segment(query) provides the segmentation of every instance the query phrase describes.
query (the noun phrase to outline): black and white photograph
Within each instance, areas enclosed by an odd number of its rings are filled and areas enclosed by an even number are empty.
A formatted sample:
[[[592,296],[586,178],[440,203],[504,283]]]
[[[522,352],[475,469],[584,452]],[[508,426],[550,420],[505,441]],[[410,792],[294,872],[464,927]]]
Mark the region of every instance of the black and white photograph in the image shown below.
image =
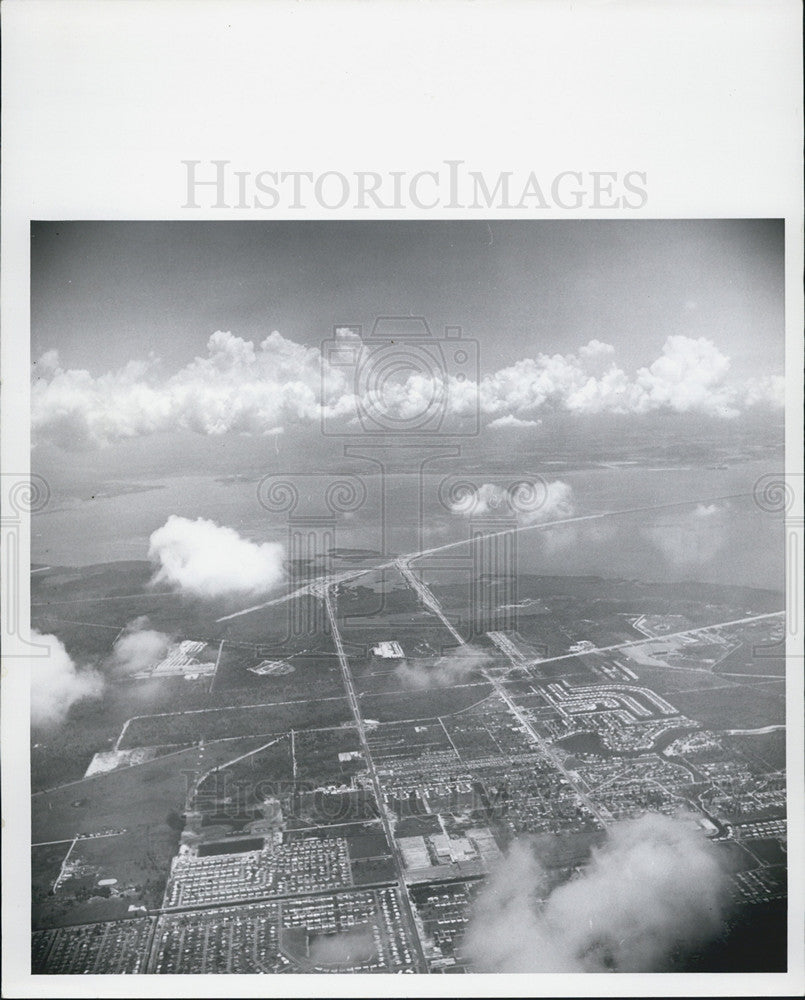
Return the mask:
[[[32,519],[31,640],[48,654],[31,666],[32,971],[43,973],[157,973],[774,972],[786,969],[785,488],[783,477],[783,224],[778,220],[489,222],[33,223],[31,231],[32,482],[41,489]]]
[[[3,0],[1,617],[2,621],[3,997],[568,996],[800,995],[805,984],[805,776],[803,772],[803,390],[801,9],[790,0],[622,2],[255,0]]]

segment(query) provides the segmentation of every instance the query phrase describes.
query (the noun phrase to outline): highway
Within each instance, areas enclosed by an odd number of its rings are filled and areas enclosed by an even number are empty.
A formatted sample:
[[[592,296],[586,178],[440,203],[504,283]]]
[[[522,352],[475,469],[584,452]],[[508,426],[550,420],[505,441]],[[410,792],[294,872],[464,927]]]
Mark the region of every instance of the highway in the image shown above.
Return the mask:
[[[707,632],[722,628],[744,624],[782,616],[786,612],[778,611],[751,616],[692,628],[687,630],[634,640],[607,646],[586,648],[579,652],[561,654],[551,657],[541,658],[531,661],[530,666],[536,666],[597,653],[621,650],[626,648],[644,645],[652,643],[660,643],[670,639],[685,637]],[[522,667],[523,662],[513,664]],[[685,669],[701,669],[699,668],[681,668]]]
[[[609,812],[593,802],[579,781],[567,770],[556,752],[534,728],[524,712],[511,698],[500,678],[492,676],[485,671],[481,671],[507,705],[512,713],[531,737],[544,757],[559,770],[587,808],[601,823],[605,827],[613,822],[613,818]]]
[[[506,689],[502,678],[482,670],[481,672],[537,746],[541,754],[560,771],[583,803],[605,828],[615,821],[607,809],[596,804],[590,797],[587,790],[578,779],[566,769],[559,754],[535,729],[525,713],[514,701]],[[608,651],[710,631],[717,628],[748,623],[784,615],[782,611],[756,615],[651,638],[645,638],[615,645],[584,650],[584,654]],[[428,586],[411,571],[407,558],[398,558],[395,564],[409,585],[420,597],[421,602],[438,617],[460,644],[466,645],[464,640],[447,620],[437,599]],[[495,642],[499,649],[507,656],[513,667],[521,668],[525,665],[522,656],[509,640]],[[538,660],[534,665],[577,657],[578,652]]]
[[[438,601],[430,589],[410,568],[406,559],[400,558],[395,560],[394,564],[411,588],[418,594],[423,605],[435,614],[446,628],[456,640],[459,645],[466,645],[465,641],[445,616]]]
[[[464,538],[398,557],[371,566],[318,577],[290,592],[270,600],[221,617],[216,622],[228,621],[268,607],[275,606],[305,595],[320,595],[322,587],[356,579],[371,572],[389,568],[402,563],[408,568],[411,563],[421,558],[471,544],[473,539]],[[559,526],[639,513],[675,509],[700,503],[711,504],[730,500],[752,498],[753,493],[740,493],[713,497],[605,511],[521,525],[496,532],[487,533],[483,538],[501,537],[512,533],[546,529]],[[46,603],[71,603],[67,602],[41,602]]]
[[[592,801],[579,781],[564,766],[560,757],[535,729],[524,712],[513,700],[505,688],[502,679],[482,670],[482,674],[493,687],[515,717],[530,736],[542,755],[561,772],[567,781],[590,812],[605,826],[612,822],[612,816]],[[439,602],[428,586],[411,571],[405,559],[397,559],[395,564],[407,582],[419,596],[423,604],[437,616],[461,645],[466,645],[465,641],[445,617]],[[523,665],[518,652],[510,643],[502,643],[502,650],[513,665],[521,667]]]
[[[659,505],[649,505],[605,511],[584,515],[580,515],[547,521],[536,522],[485,534],[484,539],[505,536],[515,531],[519,533],[534,530],[541,530],[562,525],[598,520],[609,517],[624,516],[632,514],[673,509],[701,503],[711,504],[730,500],[751,498],[755,495],[751,493],[741,493],[705,499],[678,501]],[[430,548],[404,557],[406,563],[431,555],[471,543],[469,539],[462,539]]]
[[[412,946],[416,954],[419,971],[425,973],[429,971],[417,928],[405,881],[404,868],[399,848],[386,812],[381,784],[376,769],[366,735],[366,731],[355,691],[349,660],[344,649],[330,586],[324,586],[322,593],[336,648],[349,703],[354,717],[367,768],[370,776],[381,820],[388,843],[392,852],[400,888],[401,911]]]

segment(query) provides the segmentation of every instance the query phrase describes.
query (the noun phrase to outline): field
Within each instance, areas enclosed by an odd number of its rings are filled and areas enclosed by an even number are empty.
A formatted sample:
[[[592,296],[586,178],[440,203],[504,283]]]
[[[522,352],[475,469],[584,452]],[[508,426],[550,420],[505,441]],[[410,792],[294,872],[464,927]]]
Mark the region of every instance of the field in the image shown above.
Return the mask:
[[[170,862],[177,849],[188,789],[199,775],[261,747],[264,737],[248,739],[226,739],[178,752],[108,774],[101,774],[32,796],[32,835],[34,845],[32,858],[34,921],[38,927],[111,919],[127,914],[129,905],[159,906]],[[69,851],[69,861],[77,863],[74,876],[61,882],[55,893],[50,892]],[[115,891],[127,894],[111,899],[97,883],[103,878],[116,878]],[[290,774],[290,759],[286,751],[286,774]],[[269,767],[262,767],[260,777],[268,777]],[[74,836],[86,836],[71,846]]]
[[[130,906],[154,907],[160,905],[166,879],[165,857],[176,851],[178,816],[173,826],[138,826],[121,834],[81,839],[72,844],[59,845],[61,854],[55,873],[59,875],[61,863],[68,854],[64,872],[55,891],[53,878],[55,853],[54,844],[48,860],[33,854],[34,886],[32,904],[32,921],[34,928],[123,918],[128,915]],[[46,849],[34,848],[35,853]]]
[[[298,829],[308,826],[322,826],[360,823],[378,818],[378,810],[373,794],[369,791],[330,792],[318,790],[316,791],[301,791],[293,796],[292,813],[287,817],[289,830]]]
[[[778,730],[768,733],[761,733],[743,736],[731,736],[725,738],[725,746],[731,748],[751,762],[757,773],[762,773],[780,770],[784,771],[786,763],[786,730]]]
[[[492,686],[484,682],[456,687],[406,692],[388,692],[382,695],[363,695],[360,701],[361,711],[365,719],[371,719],[381,722],[386,722],[409,719],[420,719],[433,718],[458,712],[486,698],[492,691]]]
[[[106,639],[109,647],[117,632],[135,617],[147,615],[152,628],[174,634],[179,638],[196,638],[211,642],[219,640],[224,630],[214,620],[225,612],[226,607],[189,599],[149,586],[152,568],[148,562],[132,561],[81,567],[76,569],[55,567],[31,577],[32,624],[54,632],[47,622],[58,624],[58,633],[73,656],[80,660],[104,651],[104,631],[110,630]]]
[[[291,651],[281,646],[266,644],[259,646],[237,645],[228,640],[224,641],[219,664],[211,692],[219,703],[226,700],[242,702],[276,700],[290,700],[298,697],[302,687],[313,697],[323,697],[342,692],[342,683],[337,658],[332,650],[332,641],[325,636],[328,649]],[[293,669],[286,673],[256,675],[249,670],[267,659],[283,661]]]
[[[767,651],[746,643],[744,643],[719,662],[716,669],[719,674],[770,675],[784,678],[786,663],[784,656],[768,655]]]
[[[100,774],[32,796],[32,843],[40,843],[108,830],[144,826],[157,828],[167,826],[172,812],[184,810],[189,777],[226,762],[234,757],[260,745],[261,738],[248,740],[225,740],[206,744],[203,751],[192,747],[145,763],[106,774]]]
[[[785,703],[784,698],[759,692],[746,687],[731,687],[705,691],[677,692],[673,697],[673,703],[684,714],[716,730],[729,729],[752,729],[785,723]]]
[[[286,732],[294,728],[334,726],[350,720],[351,716],[346,697],[335,697],[321,700],[300,700],[279,704],[269,703],[265,705],[207,709],[190,712],[148,716],[134,719],[126,730],[121,748],[140,746],[179,744],[202,741],[211,741],[236,737]]]
[[[706,670],[696,670],[687,668],[653,667],[639,665],[631,661],[626,661],[630,669],[638,675],[641,683],[663,696],[667,695],[670,702],[676,706],[676,692],[688,692],[692,693],[714,689],[723,691],[730,686],[729,681],[720,678]]]
[[[339,761],[339,754],[360,752],[360,742],[355,728],[340,728],[333,730],[319,730],[296,733],[294,737],[296,778],[299,782],[320,785],[349,783],[350,776],[366,766],[362,753],[351,760]]]

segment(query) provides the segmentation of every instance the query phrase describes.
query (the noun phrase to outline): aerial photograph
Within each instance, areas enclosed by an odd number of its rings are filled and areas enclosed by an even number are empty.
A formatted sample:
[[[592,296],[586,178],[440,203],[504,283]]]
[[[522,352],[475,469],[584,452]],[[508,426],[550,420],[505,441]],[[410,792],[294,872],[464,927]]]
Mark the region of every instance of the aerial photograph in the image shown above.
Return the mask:
[[[31,970],[35,974],[783,973],[787,967],[786,692],[786,515],[791,499],[784,477],[784,225],[782,219],[492,220],[482,221],[44,221],[31,223],[31,639],[41,654],[31,658]]]

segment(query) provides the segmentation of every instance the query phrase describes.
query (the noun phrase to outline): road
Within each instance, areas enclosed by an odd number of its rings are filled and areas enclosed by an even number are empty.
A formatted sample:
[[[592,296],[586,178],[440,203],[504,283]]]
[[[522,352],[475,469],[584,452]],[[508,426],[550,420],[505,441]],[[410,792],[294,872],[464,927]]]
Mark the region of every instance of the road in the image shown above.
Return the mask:
[[[763,735],[778,731],[783,731],[787,728],[783,723],[754,729],[732,729],[722,730],[725,734],[733,736],[752,735]]]
[[[194,782],[188,793],[186,807],[188,809],[192,809],[192,802],[195,795],[203,782],[215,772],[221,772],[247,758],[257,754],[265,750],[279,742],[284,737],[279,736],[256,748],[212,768],[201,774]]]
[[[417,928],[405,881],[404,868],[399,848],[396,841],[385,809],[382,788],[367,739],[366,732],[354,686],[349,660],[344,648],[337,619],[331,586],[324,586],[322,593],[336,648],[349,703],[354,717],[367,768],[370,776],[381,820],[387,840],[392,852],[400,888],[401,911],[409,938],[416,953],[420,972],[425,973],[429,971]]]
[[[560,771],[566,780],[586,807],[598,820],[605,827],[613,822],[613,818],[609,812],[593,802],[580,782],[567,770],[556,752],[535,729],[523,710],[515,703],[506,689],[500,678],[492,676],[485,671],[481,671],[507,705],[512,713],[531,737],[544,757]]]
[[[738,499],[753,498],[753,493],[741,493],[705,499],[680,501],[658,505],[648,505],[607,511],[521,525],[511,528],[485,534],[484,539],[504,536],[516,531],[517,533],[534,530],[542,530],[563,525],[598,520],[609,517],[621,516],[652,511],[660,511],[689,506],[700,503],[709,504]],[[403,557],[407,563],[426,556],[432,555],[471,543],[467,538],[437,546]]]
[[[481,672],[537,746],[541,754],[559,770],[587,808],[606,827],[614,820],[611,815],[592,801],[579,780],[566,769],[559,755],[535,729],[525,713],[512,699],[501,678],[489,674],[485,669]],[[433,612],[449,630],[460,645],[466,645],[466,641],[445,617],[438,600],[427,585],[411,571],[406,558],[395,559],[395,564],[411,588],[418,594],[424,606]],[[511,643],[502,643],[500,648],[514,666],[522,667],[523,663],[519,653]]]
[[[481,670],[483,675],[499,695],[540,750],[541,754],[559,770],[587,808],[605,828],[614,821],[609,811],[593,802],[580,780],[565,768],[560,756],[550,744],[537,732],[524,711],[515,703],[506,689],[502,678]],[[411,571],[408,558],[398,558],[395,564],[407,582],[419,596],[424,606],[435,613],[462,646],[467,644],[445,617],[438,600],[427,585]],[[651,638],[646,638],[615,645],[584,650],[585,654],[606,651],[710,631],[716,628],[747,623],[779,616],[785,612],[772,612]],[[524,664],[515,647],[510,643],[498,643],[499,647],[514,667],[522,668]],[[535,665],[576,657],[578,652],[536,661]]]
[[[541,658],[531,661],[532,667],[596,653],[606,652],[653,643],[660,643],[670,639],[694,635],[722,628],[783,616],[786,612],[778,611],[721,622],[677,632],[653,637],[627,641],[622,643],[600,647],[586,648],[579,652],[561,654],[551,657]],[[701,669],[699,668],[681,668],[685,669]],[[516,666],[523,666],[521,662]]]
[[[394,564],[408,584],[419,596],[424,606],[434,613],[440,620],[445,627],[455,639],[459,645],[466,645],[465,640],[448,620],[444,614],[438,601],[428,586],[410,569],[406,558],[395,559]]]
[[[471,544],[471,539],[464,538],[398,557],[368,567],[317,577],[293,591],[257,605],[223,616],[215,621],[223,622],[307,595],[320,595],[323,587],[353,580],[369,573],[393,567],[400,562],[408,568],[412,562],[424,557]],[[660,511],[692,506],[698,503],[709,504],[753,497],[753,493],[741,493],[714,497],[680,501],[664,504],[625,508],[522,525],[486,534],[484,538],[501,537],[512,533],[547,529],[559,526],[652,511]]]

